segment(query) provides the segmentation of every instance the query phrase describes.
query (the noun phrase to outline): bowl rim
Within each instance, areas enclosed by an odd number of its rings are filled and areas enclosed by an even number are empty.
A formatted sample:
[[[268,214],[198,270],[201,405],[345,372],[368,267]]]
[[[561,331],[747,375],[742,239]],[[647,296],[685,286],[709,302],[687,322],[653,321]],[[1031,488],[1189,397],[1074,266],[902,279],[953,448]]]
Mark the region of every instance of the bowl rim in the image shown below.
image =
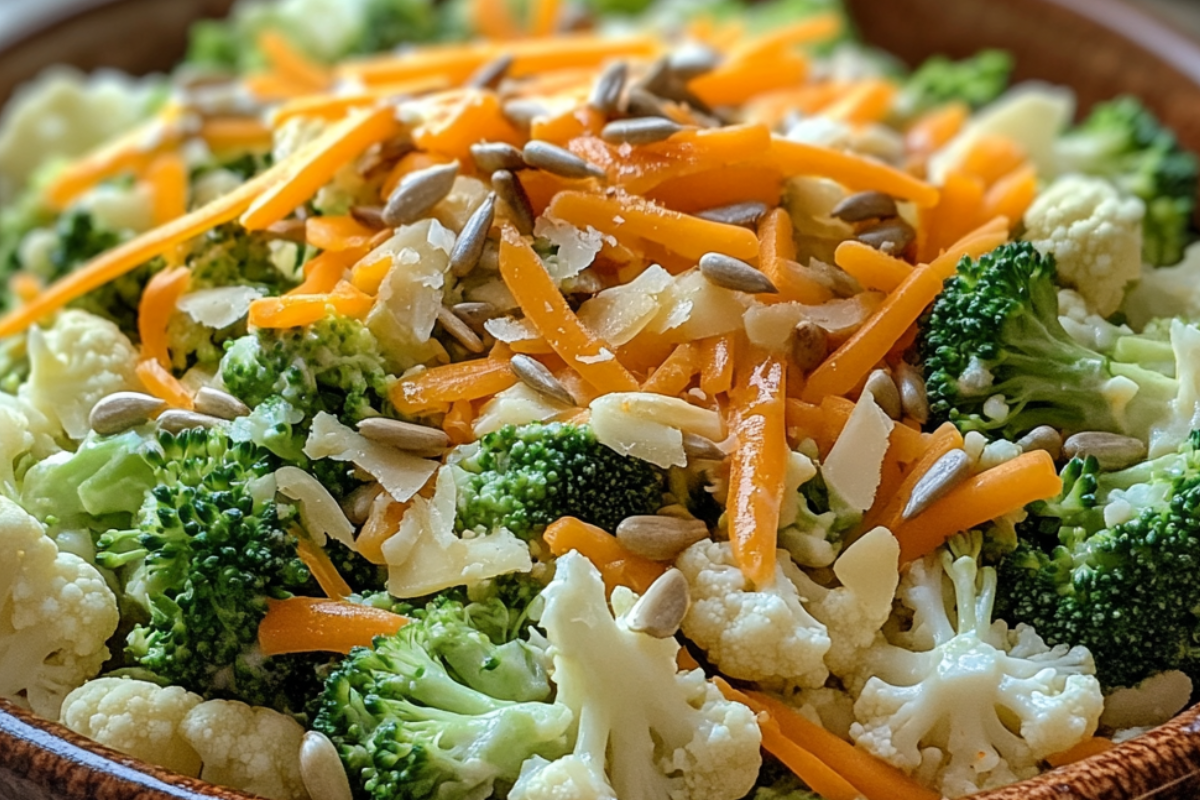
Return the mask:
[[[45,719],[0,697],[0,797],[8,788],[37,792],[48,800],[89,800],[96,797],[137,800],[250,800],[258,796],[190,777],[131,757],[72,731],[55,721]],[[1198,702],[1162,725],[1102,753],[1002,788],[973,795],[981,800],[1059,800],[1065,796],[1095,800],[1144,800],[1200,773],[1200,706]],[[1200,88],[1200,37],[1182,33],[1153,9],[1133,6],[1124,0],[1038,0],[1108,30],[1149,53]],[[116,6],[133,5],[147,0],[78,0],[72,5],[57,6],[0,35],[0,51],[35,46],[40,39],[65,26],[77,24]],[[1144,764],[1145,768],[1132,774],[1118,765]],[[1178,757],[1163,763],[1165,750]]]

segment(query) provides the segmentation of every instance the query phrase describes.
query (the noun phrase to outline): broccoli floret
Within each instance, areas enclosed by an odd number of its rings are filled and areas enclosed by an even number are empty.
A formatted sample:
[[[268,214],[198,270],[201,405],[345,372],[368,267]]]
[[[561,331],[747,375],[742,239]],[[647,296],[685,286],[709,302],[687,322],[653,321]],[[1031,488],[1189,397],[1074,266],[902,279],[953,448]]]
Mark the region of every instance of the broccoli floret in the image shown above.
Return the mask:
[[[1114,473],[1100,473],[1094,460],[1069,462],[1063,471],[1064,495],[1058,499],[1032,505],[1029,519],[1018,528],[1021,538],[1018,549],[999,563],[998,615],[1014,623],[1027,622],[1050,644],[1085,645],[1094,655],[1098,677],[1105,687],[1134,686],[1147,676],[1176,668],[1200,679],[1200,615],[1193,588],[1200,555],[1200,433],[1195,431],[1178,452]]]
[[[509,425],[480,439],[478,450],[457,464],[465,473],[460,481],[457,524],[460,529],[487,532],[504,527],[520,538],[532,539],[551,523],[564,516],[573,516],[612,532],[626,516],[653,514],[662,504],[663,474],[644,461],[620,454],[598,442],[590,427],[558,423],[542,424],[537,423],[516,427]]]
[[[315,669],[322,657],[310,656],[264,658],[257,647],[257,628],[271,600],[314,589],[310,574],[297,554],[297,540],[290,530],[292,509],[276,505],[272,474],[277,464],[268,452],[250,443],[235,443],[215,430],[192,429],[175,436],[162,432],[138,451],[152,471],[154,484],[145,494],[134,529],[108,532],[99,538],[97,561],[102,566],[123,571],[126,592],[149,612],[149,621],[133,628],[125,653],[129,661],[207,698],[230,698],[283,711],[300,712],[319,684]]]
[[[1147,205],[1143,225],[1143,259],[1156,266],[1179,263],[1188,240],[1197,189],[1198,165],[1196,157],[1182,148],[1173,134],[1134,97],[1122,97],[1095,106],[1088,118],[1061,139],[1057,149],[1062,171],[1081,172],[1106,178],[1114,182],[1123,192],[1140,198]]]
[[[955,62],[938,54],[924,61],[905,82],[901,103],[906,117],[914,117],[940,105],[952,102],[964,103],[972,109],[978,109],[995,99],[1007,88],[1013,67],[1013,58],[1008,52],[1001,50],[983,50],[969,58]]]
[[[306,422],[322,411],[333,414],[345,423],[353,424],[369,416],[376,416],[389,410],[387,373],[375,337],[363,324],[351,318],[331,316],[304,327],[281,329],[262,329],[232,342],[221,364],[221,374],[227,389],[253,408],[273,397],[281,398],[302,414]]]
[[[327,681],[315,728],[329,736],[338,748],[357,797],[390,800],[489,798],[495,784],[511,784],[518,776],[521,764],[533,754],[553,759],[567,751],[566,735],[573,717],[565,706],[545,702],[552,693],[540,653],[522,639],[511,638],[510,610],[496,598],[480,605],[444,599],[432,602],[393,637],[377,637],[372,648],[356,648]]]
[[[1178,387],[1174,380],[1135,364],[1118,363],[1072,340],[1059,321],[1054,257],[1040,255],[1029,242],[1008,243],[976,260],[964,258],[921,323],[920,352],[924,362],[933,425],[950,419],[962,429],[988,431],[1013,439],[1044,423],[1059,429],[1112,431],[1148,439],[1153,426],[1162,423]]]

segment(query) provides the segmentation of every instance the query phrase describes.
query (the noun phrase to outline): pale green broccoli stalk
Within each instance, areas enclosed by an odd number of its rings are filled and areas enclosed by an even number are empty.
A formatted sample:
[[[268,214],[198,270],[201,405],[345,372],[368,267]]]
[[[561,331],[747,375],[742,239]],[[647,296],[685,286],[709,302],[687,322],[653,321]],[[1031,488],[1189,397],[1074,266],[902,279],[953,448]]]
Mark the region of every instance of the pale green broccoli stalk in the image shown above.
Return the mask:
[[[516,636],[508,615],[524,618],[525,609],[505,607],[497,598],[478,605],[443,599],[432,602],[395,636],[377,638],[371,648],[356,648],[328,679],[314,727],[329,736],[338,747],[356,797],[380,800],[454,800],[492,796],[493,787],[510,785],[517,779],[522,762],[534,755],[553,758],[565,753],[572,714],[566,707],[546,702],[552,693],[540,652]]]
[[[1189,240],[1197,190],[1198,162],[1193,154],[1183,149],[1173,134],[1135,98],[1126,96],[1095,106],[1088,118],[1060,139],[1057,148],[1061,171],[1081,172],[1110,179],[1125,193],[1139,198],[1147,205],[1143,225],[1143,259],[1156,267],[1178,263]]]
[[[487,533],[503,527],[522,539],[534,538],[551,523],[564,516],[572,516],[611,531],[627,516],[653,514],[661,506],[664,480],[661,472],[646,462],[620,454],[598,442],[590,427],[555,423],[509,426],[481,438],[476,451],[458,461],[459,483],[457,526],[461,529]]]
[[[1200,619],[1193,596],[1195,569],[1200,560],[1200,432],[1195,432],[1179,452],[1114,473],[1101,473],[1094,459],[1070,461],[1063,471],[1064,491],[1058,499],[1031,505],[1029,519],[1018,527],[1020,545],[999,564],[998,616],[1032,625],[1051,644],[1085,645],[1095,656],[1098,676],[1106,687],[1133,686],[1152,674],[1177,668],[1200,680],[1196,643],[1200,638]]]
[[[953,102],[962,102],[973,110],[977,110],[1000,96],[1008,86],[1013,66],[1013,58],[1008,52],[1001,50],[983,50],[968,58],[955,62],[938,54],[923,62],[905,82],[899,103],[905,117],[912,118],[939,106]]]

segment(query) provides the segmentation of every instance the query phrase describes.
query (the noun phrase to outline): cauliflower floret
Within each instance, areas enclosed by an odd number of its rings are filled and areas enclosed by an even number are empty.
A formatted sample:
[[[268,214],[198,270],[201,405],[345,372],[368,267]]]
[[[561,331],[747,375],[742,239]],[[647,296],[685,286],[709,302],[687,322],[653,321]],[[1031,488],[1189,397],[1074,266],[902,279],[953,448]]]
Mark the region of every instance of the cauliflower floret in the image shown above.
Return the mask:
[[[1090,653],[1084,648],[1048,647],[1030,627],[1022,625],[1011,632],[1003,622],[990,623],[996,584],[994,568],[979,569],[976,560],[981,537],[971,538],[973,552],[957,559],[948,552],[913,563],[899,590],[900,599],[915,612],[911,630],[900,639],[910,650],[880,642],[867,657],[873,673],[855,704],[856,721],[850,732],[857,746],[910,773],[917,772],[949,797],[956,797],[1037,775],[1041,758],[1074,746],[1095,731],[1104,702]],[[948,611],[943,593],[943,575],[953,582],[957,612]]]
[[[122,678],[105,677],[90,681],[69,694],[64,701],[61,722],[72,731],[131,756],[191,777],[200,776],[201,757],[179,734],[178,728],[185,716],[202,701],[201,697],[176,686],[162,687],[152,682]]]
[[[238,701],[211,700],[199,704],[190,710],[179,725],[179,735],[198,752],[203,762],[201,777],[209,782],[238,789],[275,800],[307,800],[308,794],[301,778],[299,756],[304,730],[294,719],[268,708],[254,707]]]
[[[0,391],[0,493],[13,497],[18,496],[17,477],[17,461],[28,455],[39,462],[60,450],[53,437],[54,428],[42,413],[19,398]]]
[[[1092,311],[1079,293],[1070,289],[1060,289],[1058,293],[1059,321],[1068,335],[1077,342],[1098,352],[1109,352],[1120,337],[1133,334],[1133,330],[1127,325],[1114,325]]]
[[[104,642],[115,632],[119,617],[116,599],[97,569],[73,554],[60,551],[40,523],[7,497],[0,497],[0,695],[27,707],[46,719],[58,719],[64,697],[97,673],[110,654]]]
[[[1053,254],[1057,263],[1059,279],[1063,284],[1075,288],[1100,316],[1107,317],[1120,307],[1127,286],[1141,277],[1141,224],[1146,208],[1137,197],[1122,197],[1117,188],[1104,179],[1068,174],[1057,179],[1037,197],[1025,215],[1026,237],[1042,254]]]
[[[795,586],[784,573],[784,565],[792,564],[786,551],[779,551],[776,579],[771,586],[754,589],[736,565],[728,542],[714,542],[706,540],[693,545],[680,555],[676,565],[688,581],[692,602],[682,627],[685,635],[703,649],[724,674],[735,678],[781,684],[791,683],[807,687],[822,686],[829,675],[823,659],[830,648],[830,638],[825,627],[805,609]]]
[[[1193,691],[1193,681],[1184,673],[1175,669],[1150,676],[1134,687],[1118,688],[1106,697],[1104,710],[1100,723],[1109,728],[1120,729],[1157,726],[1167,722],[1187,706]]]
[[[624,619],[636,598],[631,591],[619,586],[613,593],[611,613],[599,572],[586,558],[572,551],[557,561],[555,578],[543,593],[545,607],[540,618],[551,647],[559,702],[569,706],[579,722],[574,752],[559,762],[526,764],[515,800],[596,800],[615,796],[625,800],[737,800],[754,786],[761,764],[761,738],[755,715],[745,706],[725,699],[700,670],[678,673],[675,660],[680,645],[672,638],[660,639],[629,630]]]
[[[74,440],[82,440],[89,431],[88,417],[94,403],[114,392],[140,389],[141,385],[136,375],[137,350],[114,323],[83,311],[69,310],[60,314],[50,329],[32,328],[28,335],[30,378],[20,391],[20,397],[42,413]]]

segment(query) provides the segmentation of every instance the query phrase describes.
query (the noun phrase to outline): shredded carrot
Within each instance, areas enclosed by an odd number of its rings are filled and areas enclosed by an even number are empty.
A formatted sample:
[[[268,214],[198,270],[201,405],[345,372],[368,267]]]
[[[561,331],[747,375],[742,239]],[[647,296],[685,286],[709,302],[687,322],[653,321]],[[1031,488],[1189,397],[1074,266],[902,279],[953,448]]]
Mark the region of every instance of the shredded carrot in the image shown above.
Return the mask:
[[[23,304],[30,302],[38,296],[44,288],[44,283],[39,277],[27,272],[21,271],[13,274],[9,281],[8,287],[11,294]]]
[[[710,397],[729,392],[733,385],[734,369],[735,339],[733,333],[707,339],[700,342],[702,352],[700,388]]]
[[[145,178],[146,182],[151,188],[153,200],[153,225],[158,226],[166,225],[187,213],[188,183],[188,172],[186,164],[178,153],[168,152],[157,157],[147,168]]]
[[[896,422],[890,435],[891,444],[895,448],[897,463],[906,464],[914,463],[925,451],[927,447],[927,437],[921,433],[919,426],[913,423],[913,428],[902,422]]]
[[[746,229],[673,212],[634,196],[626,195],[608,196],[578,192],[562,192],[553,199],[547,214],[586,230],[589,225],[603,233],[615,236],[619,241],[633,235],[659,244],[689,259],[698,259],[707,252],[719,252],[738,258],[756,258],[758,254],[758,241],[753,232]]]
[[[374,303],[374,298],[366,294],[349,282],[339,281],[331,292],[323,294],[288,294],[278,297],[261,298],[252,302],[249,310],[248,321],[253,328],[291,328],[312,324],[332,313],[356,319],[364,319]]]
[[[171,317],[175,311],[177,301],[187,290],[190,279],[190,271],[184,267],[164,269],[155,274],[147,283],[139,302],[138,327],[143,357],[155,360],[169,370],[171,363],[168,344],[167,328]]]
[[[772,61],[780,53],[796,47],[813,44],[828,40],[838,35],[843,27],[842,19],[834,12],[808,15],[796,21],[769,31],[738,46],[728,57],[735,59],[760,60]]]
[[[295,80],[291,77],[274,72],[263,72],[244,76],[241,83],[251,95],[260,100],[269,102],[292,99],[310,95],[314,90],[313,85]]]
[[[1061,492],[1062,484],[1050,455],[1044,451],[1032,451],[969,478],[917,516],[899,524],[893,532],[900,543],[902,563],[908,563],[934,550],[951,536],[1021,508],[1033,502],[1055,496]]]
[[[951,171],[945,178],[938,203],[932,207],[921,209],[918,230],[918,258],[923,263],[927,263],[935,258],[955,241],[959,240],[979,224],[984,213],[983,203],[984,185],[979,179],[956,171]]]
[[[333,121],[341,119],[354,110],[368,108],[382,101],[397,97],[413,96],[448,88],[451,82],[442,75],[429,75],[393,84],[384,84],[353,93],[321,94],[310,94],[288,100],[270,112],[270,120],[276,129],[293,117],[305,117]]]
[[[609,592],[617,586],[627,586],[640,594],[645,592],[654,581],[666,571],[667,566],[630,552],[612,535],[598,527],[572,517],[563,517],[548,526],[544,533],[544,539],[551,552],[558,557],[574,549],[592,562],[599,570]]]
[[[1057,768],[1081,761],[1096,755],[1107,752],[1117,745],[1110,739],[1098,736],[1093,736],[1083,740],[1067,750],[1047,756],[1044,760],[1052,767]]]
[[[390,392],[391,400],[398,411],[404,414],[416,414],[440,409],[460,400],[477,400],[497,393],[511,387],[517,380],[510,367],[508,360],[495,357],[495,353],[490,357],[436,367],[399,379],[393,386]]]
[[[810,402],[819,402],[825,395],[844,395],[857,385],[886,354],[894,343],[903,335],[941,291],[943,280],[928,267],[918,267],[912,271],[886,299],[877,311],[809,376],[802,399]]]
[[[833,294],[825,287],[801,271],[795,261],[797,254],[791,218],[784,208],[775,208],[762,217],[759,223],[758,230],[760,268],[778,290],[778,294],[764,297],[767,302],[798,302],[810,305],[819,305],[831,299]]]
[[[821,110],[820,115],[852,125],[864,125],[880,121],[890,112],[898,90],[893,82],[877,79],[871,79],[860,82],[833,103]]]
[[[598,135],[604,126],[606,118],[590,106],[583,105],[554,116],[544,117],[535,117],[531,124],[530,138],[564,146],[577,137]]]
[[[1015,222],[1021,220],[1037,195],[1037,171],[1031,163],[1017,168],[997,180],[986,192],[983,199],[983,215],[990,218],[1001,216]]]
[[[835,263],[866,288],[889,292],[894,290],[912,273],[912,267],[902,260],[855,240],[846,240],[839,245],[835,253]]]
[[[941,255],[930,263],[928,268],[942,280],[953,276],[959,263],[963,257],[977,258],[1007,241],[1009,233],[1009,220],[1004,217],[995,217],[972,231],[953,244]]]
[[[305,264],[305,278],[303,282],[285,294],[289,295],[322,295],[330,293],[344,277],[348,268],[354,266],[356,251],[328,251],[318,255]]]
[[[268,657],[292,653],[319,652],[333,652],[348,654],[353,647],[370,647],[376,636],[393,636],[409,621],[406,617],[375,607],[333,599],[305,597],[294,597],[283,600],[267,599],[268,609],[258,627],[258,641],[263,654]]]
[[[560,0],[533,0],[530,18],[530,35],[536,37],[550,36],[556,32],[562,10]]]
[[[946,145],[961,129],[970,115],[970,108],[965,104],[956,102],[939,107],[927,112],[916,120],[905,134],[905,144],[908,151],[920,157],[926,156]]]
[[[501,104],[495,92],[473,90],[466,92],[444,107],[439,107],[439,113],[413,131],[413,141],[421,150],[441,155],[467,163],[470,158],[470,146],[480,141],[500,142],[520,146],[523,142],[521,135],[504,116]]]
[[[342,600],[352,595],[352,590],[338,571],[326,551],[306,538],[299,538],[297,546],[297,552],[300,559],[310,571],[314,579],[330,599]]]
[[[521,31],[509,8],[508,0],[471,0],[469,17],[479,34],[491,40],[499,40],[516,39],[520,37]]]
[[[801,85],[807,80],[810,68],[808,59],[797,53],[778,52],[773,59],[759,58],[731,58],[715,69],[690,81],[687,88],[709,106],[739,105],[765,92]]]
[[[311,245],[324,251],[341,251],[368,246],[378,231],[366,226],[349,216],[315,216],[307,219],[305,223],[305,239]]]
[[[324,68],[316,64],[295,48],[287,38],[275,30],[265,30],[258,36],[257,44],[274,70],[291,81],[308,86],[315,90],[322,90],[331,83],[331,75]]]
[[[685,175],[660,182],[645,194],[648,200],[682,213],[693,213],[735,203],[757,201],[771,207],[778,205],[782,195],[783,179],[777,170],[764,166],[724,165],[706,171]]]
[[[273,142],[271,129],[255,118],[241,117],[215,117],[204,120],[200,125],[199,137],[215,152],[226,154],[238,152],[264,152],[270,150]]]
[[[363,525],[355,541],[359,554],[372,563],[378,565],[386,565],[386,560],[383,555],[382,548],[385,542],[397,533],[405,513],[411,504],[411,500],[403,503],[395,500],[385,493],[378,496],[372,504],[369,516]]]
[[[286,176],[255,199],[240,220],[247,230],[262,230],[279,221],[316,194],[318,190],[331,180],[341,167],[355,158],[372,145],[385,140],[399,132],[400,128],[392,108],[384,106],[362,114],[350,117],[334,125],[298,156],[286,162],[287,167]]]
[[[682,392],[687,386],[700,368],[700,349],[696,344],[689,342],[678,345],[668,358],[658,367],[642,387],[642,391],[674,396]]]
[[[44,196],[48,204],[56,210],[63,210],[75,199],[104,180],[125,173],[142,171],[161,153],[175,148],[183,136],[176,121],[160,116],[111,141],[68,165],[53,178],[45,189]]]
[[[471,400],[457,400],[452,404],[449,412],[444,417],[442,427],[454,445],[460,445],[475,440],[473,425],[475,418],[475,411]]]
[[[173,374],[161,363],[157,359],[147,358],[140,360],[136,368],[136,373],[143,386],[148,393],[164,401],[171,407],[189,410],[194,407],[192,395]]]
[[[1027,155],[1024,149],[1009,137],[998,135],[983,135],[968,149],[958,169],[964,174],[977,179],[986,186],[990,186],[1005,175],[1027,163]]]
[[[417,151],[405,155],[398,161],[384,182],[380,193],[381,199],[385,200],[390,197],[405,175],[432,166],[449,163],[455,159],[439,154]]]
[[[757,713],[766,713],[775,721],[783,735],[798,746],[809,752],[827,767],[850,783],[867,800],[941,800],[941,794],[925,788],[912,778],[890,765],[843,740],[831,732],[809,720],[780,701],[760,691],[747,690],[732,696]],[[730,697],[722,678],[713,681]]]
[[[730,461],[728,515],[730,540],[735,560],[747,579],[759,588],[769,586],[775,579],[777,533],[786,469],[787,452],[785,414],[786,363],[776,356],[751,346],[740,358],[735,375],[736,384],[730,394],[730,427],[738,443]]]
[[[534,250],[509,224],[503,228],[499,257],[501,276],[528,319],[561,358],[591,384],[604,392],[637,391],[638,383],[601,339],[586,328],[571,309]]]
[[[768,159],[788,177],[803,175],[824,177],[836,181],[852,191],[877,190],[912,202],[919,207],[926,208],[938,205],[940,194],[938,189],[903,172],[879,162],[860,156],[814,145],[774,137]]]

